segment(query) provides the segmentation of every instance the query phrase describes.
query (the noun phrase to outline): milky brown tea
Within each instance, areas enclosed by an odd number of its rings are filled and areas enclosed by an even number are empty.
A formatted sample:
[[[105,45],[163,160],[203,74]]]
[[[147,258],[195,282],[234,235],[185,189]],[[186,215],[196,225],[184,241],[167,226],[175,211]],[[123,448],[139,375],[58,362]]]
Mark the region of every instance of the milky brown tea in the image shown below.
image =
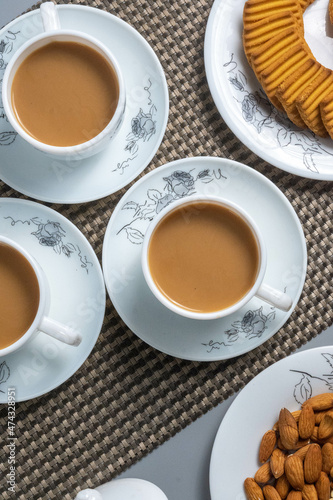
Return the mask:
[[[100,133],[112,119],[118,103],[119,95],[119,86],[117,77],[114,70],[101,54],[95,50],[81,43],[56,41],[49,43],[31,53],[19,66],[13,78],[11,99],[14,113],[18,121],[25,131],[36,140],[49,145],[61,147],[78,145],[91,139]]]
[[[163,295],[173,303],[187,310],[204,313],[213,312],[227,308],[238,302],[253,286],[257,277],[259,262],[259,251],[254,234],[245,221],[232,210],[214,202],[196,201],[169,212],[158,224],[151,237],[148,252],[148,264],[153,280]]]
[[[0,242],[0,350],[16,342],[30,327],[37,313],[39,304],[39,287],[36,275],[31,265],[20,252],[8,245]]]

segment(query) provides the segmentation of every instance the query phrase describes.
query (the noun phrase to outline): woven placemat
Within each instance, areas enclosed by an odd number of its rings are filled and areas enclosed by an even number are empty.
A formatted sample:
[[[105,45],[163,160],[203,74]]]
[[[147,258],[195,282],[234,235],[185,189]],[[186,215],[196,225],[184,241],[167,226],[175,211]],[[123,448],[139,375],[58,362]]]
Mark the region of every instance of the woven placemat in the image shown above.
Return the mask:
[[[298,305],[286,325],[271,339],[258,348],[240,357],[223,362],[199,363],[172,358],[153,349],[136,337],[120,319],[109,300],[102,332],[92,354],[73,377],[57,389],[43,397],[17,405],[16,429],[17,443],[16,494],[8,492],[4,476],[8,473],[6,459],[1,464],[0,498],[33,499],[72,499],[80,489],[97,486],[111,479],[196,419],[240,389],[264,368],[288,355],[332,324],[332,252],[332,216],[331,183],[317,182],[294,176],[272,167],[244,147],[221,119],[210,94],[205,74],[203,56],[204,34],[213,0],[143,0],[83,1],[69,3],[93,6],[113,13],[137,29],[154,48],[166,73],[170,96],[170,113],[167,131],[161,146],[145,173],[170,161],[190,156],[210,155],[230,158],[247,164],[265,175],[276,184],[291,202],[302,223],[308,247],[308,270],[304,290]],[[75,224],[89,240],[100,260],[105,230],[113,209],[124,193],[125,189],[100,201],[76,206],[50,205]],[[2,444],[6,440],[7,407],[1,408]],[[24,197],[18,193],[0,182],[0,196]]]

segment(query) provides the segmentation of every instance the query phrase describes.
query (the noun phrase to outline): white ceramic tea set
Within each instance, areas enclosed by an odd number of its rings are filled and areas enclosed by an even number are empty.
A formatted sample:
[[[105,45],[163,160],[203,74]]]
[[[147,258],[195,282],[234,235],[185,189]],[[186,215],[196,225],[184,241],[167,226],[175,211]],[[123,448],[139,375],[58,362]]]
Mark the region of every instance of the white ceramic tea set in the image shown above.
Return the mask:
[[[88,356],[100,332],[105,306],[104,281],[115,309],[132,331],[152,346],[166,353],[186,359],[204,361],[227,359],[249,351],[272,336],[289,317],[300,296],[306,272],[306,251],[301,226],[289,202],[271,182],[249,167],[226,159],[202,157],[175,161],[154,170],[135,183],[122,198],[113,213],[106,231],[103,247],[103,273],[89,244],[73,225],[54,211],[34,202],[5,198],[0,201],[0,233],[33,263],[35,259],[44,270],[46,292],[42,292],[39,312],[33,324],[19,340],[1,352],[4,371],[3,384],[10,383],[20,388],[17,396],[21,400],[30,399],[49,391],[67,379]],[[110,181],[115,172],[109,168],[110,159],[116,155],[128,119],[132,128],[126,136],[127,165],[117,162],[117,173],[122,176],[121,184],[111,181],[108,193],[118,189],[140,173],[131,161],[137,160],[151,142],[149,157],[154,154],[161,141],[166,125],[168,101],[165,78],[156,56],[136,32],[113,16],[90,8],[71,6],[56,6],[51,2],[45,2],[40,9],[23,16],[6,27],[2,36],[13,39],[4,59],[2,94],[6,119],[0,125],[13,127],[2,134],[7,140],[0,169],[3,180],[20,191],[41,200],[68,202],[95,199],[107,193],[95,191],[91,176],[102,179],[103,190],[108,183],[98,168],[107,158]],[[155,285],[149,270],[147,250],[156,225],[176,208],[186,206],[189,201],[204,199],[223,204],[243,219],[255,237],[259,253],[259,264],[255,281],[246,295],[230,307],[211,313],[194,312],[175,305]],[[117,108],[108,126],[94,138],[74,146],[48,145],[31,136],[17,117],[11,97],[14,78],[20,65],[51,42],[73,41],[98,51],[114,69],[119,81],[119,98]],[[135,45],[140,64],[149,74],[140,93],[135,79],[139,75],[137,71],[128,76],[128,66],[118,44],[112,44],[107,27],[113,22],[112,37],[124,33],[131,48]],[[63,287],[80,265],[80,278],[72,279],[67,308],[63,308]],[[97,29],[88,30],[86,23],[89,16],[96,16]],[[8,179],[6,175],[15,177],[15,165],[21,185]],[[74,22],[72,9],[81,13],[80,23]],[[148,160],[141,156],[140,168],[144,169]],[[18,154],[27,159],[23,170]],[[29,189],[27,179],[32,179],[34,193]],[[142,107],[147,101],[151,110],[146,113]],[[139,103],[138,114],[130,114]],[[43,331],[49,335],[36,335],[36,331]],[[36,168],[42,169],[44,175],[38,175]],[[53,273],[60,265],[62,273]],[[89,188],[89,198],[84,192]],[[53,182],[53,174],[59,182]]]
[[[0,402],[6,402],[6,386],[16,385],[18,401],[28,400],[46,393],[63,383],[77,370],[89,355],[100,333],[105,311],[105,284],[112,302],[119,315],[134,334],[156,349],[179,358],[198,361],[224,360],[250,351],[274,335],[288,319],[297,304],[304,285],[307,261],[306,248],[301,225],[290,203],[277,187],[265,177],[247,166],[224,158],[198,157],[171,162],[148,173],[127,190],[113,212],[107,227],[103,244],[103,272],[93,249],[84,236],[72,223],[55,211],[38,203],[12,198],[0,198],[0,241],[21,253],[34,268],[40,287],[40,305],[34,322],[18,341],[0,351]],[[134,180],[148,165],[162,141],[168,118],[168,90],[161,65],[147,42],[132,28],[114,16],[97,9],[72,5],[58,6],[46,1],[39,10],[25,14],[5,27],[0,36],[8,48],[1,55],[3,112],[0,116],[1,180],[18,191],[39,201],[71,204],[92,201],[114,193]],[[188,311],[169,300],[156,286],[150,272],[147,255],[150,239],[158,223],[176,208],[185,206],[192,201],[206,200],[223,205],[240,216],[252,230],[258,246],[259,264],[256,279],[248,293],[229,308],[209,313]],[[73,41],[97,50],[114,69],[119,82],[119,101],[113,117],[105,129],[90,140],[78,145],[62,147],[43,143],[28,133],[17,118],[11,98],[11,90],[17,67],[35,51],[53,41]],[[84,490],[77,495],[77,500],[135,499],[162,500],[167,499],[160,489],[146,481],[130,479],[113,481],[94,490]]]
[[[87,489],[80,492],[75,498],[75,500],[133,500],[167,500],[167,498],[163,492],[154,484],[145,480],[134,478],[129,478],[127,479],[119,479],[105,484],[95,489]]]

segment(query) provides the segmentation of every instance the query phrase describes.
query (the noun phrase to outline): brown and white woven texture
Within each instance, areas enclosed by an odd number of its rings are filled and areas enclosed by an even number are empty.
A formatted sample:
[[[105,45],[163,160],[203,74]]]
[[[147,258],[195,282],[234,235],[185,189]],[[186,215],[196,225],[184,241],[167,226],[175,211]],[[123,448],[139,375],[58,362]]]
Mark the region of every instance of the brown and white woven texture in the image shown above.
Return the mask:
[[[205,76],[203,53],[205,29],[213,0],[78,0],[69,3],[88,5],[111,12],[131,25],[150,43],[160,60],[166,74],[170,98],[170,115],[165,137],[156,155],[142,175],[170,161],[187,157],[207,155],[229,158],[246,164],[262,173],[277,185],[290,201],[302,224],[308,248],[308,267],[306,281],[300,301],[289,320],[280,331],[258,348],[237,358],[222,362],[203,363],[180,360],[158,352],[136,337],[123,323],[109,299],[102,331],[92,353],[75,375],[57,389],[42,397],[17,405],[16,429],[17,443],[16,500],[72,499],[80,489],[97,486],[111,479],[249,382],[258,373],[276,361],[288,355],[332,325],[332,265],[333,259],[332,184],[304,179],[278,170],[260,159],[243,145],[228,128],[214,105]],[[73,222],[89,240],[100,260],[104,233],[113,210],[126,189],[96,202],[72,206],[50,205]],[[7,458],[2,445],[0,492],[1,499],[13,498],[6,486]],[[7,437],[7,409],[4,404],[0,412],[3,445]],[[0,182],[0,196],[24,197],[17,192]]]

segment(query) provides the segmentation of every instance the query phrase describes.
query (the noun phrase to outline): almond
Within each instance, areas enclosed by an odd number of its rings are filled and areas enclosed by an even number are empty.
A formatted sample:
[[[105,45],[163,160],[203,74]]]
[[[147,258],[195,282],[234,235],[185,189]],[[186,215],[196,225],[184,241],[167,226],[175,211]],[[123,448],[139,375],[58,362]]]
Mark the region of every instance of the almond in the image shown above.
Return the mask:
[[[248,500],[264,500],[264,496],[262,490],[258,484],[257,484],[253,478],[246,478],[244,482],[244,487],[247,499]]]
[[[297,424],[297,422],[298,422],[301,411],[302,410],[295,410],[297,411],[292,411],[291,413],[294,418]],[[273,430],[276,431],[278,431],[278,422],[279,424],[278,420],[273,426]]]
[[[302,448],[308,445],[309,443],[310,445],[310,440],[308,439],[303,440],[302,438],[302,440],[298,440],[294,448],[294,450],[297,450]]]
[[[333,466],[333,444],[331,443],[325,443],[322,447],[321,451],[322,453],[322,470],[328,474],[330,474],[330,472]]]
[[[329,500],[330,498],[330,482],[328,477],[326,473],[322,471],[318,480],[315,484],[316,489],[318,497],[318,500]]]
[[[302,492],[302,499],[305,500],[318,500],[317,490],[316,489],[314,485],[315,484],[305,484],[303,489]]]
[[[317,444],[311,444],[306,454],[304,461],[304,478],[307,483],[315,483],[319,479],[322,467],[322,458],[321,447]]]
[[[287,451],[284,445],[283,445],[280,437],[278,437],[277,443],[277,447],[281,450]]]
[[[286,458],[285,465],[285,473],[288,480],[291,486],[295,490],[302,490],[304,486],[304,478],[303,463],[300,457],[293,455],[291,455]]]
[[[285,500],[289,492],[290,488],[290,484],[285,475],[285,474],[280,477],[277,480],[275,484],[275,487],[279,494],[282,500]]]
[[[331,414],[327,413],[322,420],[319,425],[318,430],[318,439],[321,440],[325,440],[333,436],[333,417]]]
[[[310,446],[310,444],[307,444],[307,445],[300,448],[296,451],[295,451],[294,455],[299,456],[303,461],[304,459],[306,454]]]
[[[296,422],[298,422],[301,411],[302,410],[298,410],[291,412],[291,413],[294,418]]]
[[[312,434],[310,438],[310,441],[317,442],[319,441],[318,435],[319,427],[320,426],[315,426]]]
[[[271,471],[269,462],[267,462],[261,466],[257,471],[254,476],[254,480],[258,483],[264,484],[268,482],[269,482],[272,477],[272,473]]]
[[[302,493],[299,491],[291,490],[288,495],[286,500],[302,500]]]
[[[292,415],[286,408],[282,408],[280,412],[278,424],[278,428],[279,430],[281,443],[284,448],[288,450],[292,450],[295,446],[298,441],[299,437],[297,425],[295,418]]]
[[[260,445],[259,452],[259,462],[262,463],[266,462],[270,457],[276,445],[277,439],[276,434],[274,430],[270,430],[266,432],[262,438]]]
[[[333,444],[333,436],[330,437],[320,442],[322,443],[320,444],[329,443]]]
[[[312,434],[314,429],[315,423],[315,416],[313,408],[309,405],[303,407],[302,409],[299,417],[298,424],[299,435],[301,439],[309,439]]]
[[[312,406],[313,410],[316,411],[326,410],[332,408],[333,408],[333,393],[324,393],[314,396],[303,403],[302,407],[308,405]]]
[[[284,452],[278,448],[277,448],[275,449],[274,449],[271,455],[270,461],[270,465],[271,471],[273,475],[276,479],[283,475],[284,473],[284,464],[286,457],[286,456]]]
[[[321,421],[328,411],[329,410],[325,410],[321,411],[315,412],[315,425],[319,425]]]
[[[279,494],[276,489],[272,486],[271,485],[267,485],[263,487],[263,491],[265,499],[266,500],[281,500],[281,498]]]
[[[333,467],[332,467],[329,474],[331,478],[332,477],[333,479]]]

